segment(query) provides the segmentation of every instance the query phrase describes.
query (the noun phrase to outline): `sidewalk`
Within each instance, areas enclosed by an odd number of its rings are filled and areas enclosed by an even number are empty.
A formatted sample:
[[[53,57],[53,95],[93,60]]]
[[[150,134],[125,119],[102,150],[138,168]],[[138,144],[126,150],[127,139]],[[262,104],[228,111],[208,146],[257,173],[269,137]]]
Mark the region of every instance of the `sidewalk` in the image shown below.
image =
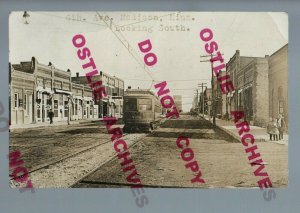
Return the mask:
[[[266,128],[250,125],[250,130],[249,132],[255,137],[255,141],[258,142],[268,142],[280,144],[284,145],[288,145],[288,135],[286,134],[283,135],[284,140],[274,141],[270,141],[269,134],[267,134],[267,132]],[[240,141],[241,139],[235,126],[234,121],[229,120],[229,121],[216,118],[216,125],[221,129],[233,137]],[[204,119],[209,120],[209,118],[206,114]],[[212,118],[211,121],[212,123]]]
[[[10,126],[9,130],[22,129],[31,128],[48,127],[55,126],[68,125],[68,122],[66,121],[54,121],[53,124],[51,124],[48,122],[41,123],[23,124],[19,124]],[[83,119],[85,120],[80,120],[70,121],[70,125],[79,124],[87,123],[91,123],[97,121],[99,121],[99,119]]]

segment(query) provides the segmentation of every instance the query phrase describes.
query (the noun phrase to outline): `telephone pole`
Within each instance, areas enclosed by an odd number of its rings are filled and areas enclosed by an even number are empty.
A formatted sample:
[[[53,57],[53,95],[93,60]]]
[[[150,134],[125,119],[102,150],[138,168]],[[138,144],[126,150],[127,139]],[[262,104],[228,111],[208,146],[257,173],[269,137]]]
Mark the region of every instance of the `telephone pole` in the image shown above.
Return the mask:
[[[199,62],[210,62],[211,64],[211,77],[212,75],[211,79],[212,95],[212,106],[213,122],[213,126],[216,126],[216,122],[215,117],[216,117],[215,112],[215,96],[214,92],[215,94],[214,87],[214,75],[213,66],[213,62],[212,60],[213,56],[217,56],[215,55],[212,54],[208,55],[204,55],[199,57],[210,57],[210,59],[208,60],[204,60]],[[223,55],[225,54],[220,54]]]
[[[196,93],[197,96],[196,109],[199,114],[198,106],[200,105],[198,104],[199,102],[198,89],[196,89],[197,95]]]
[[[200,87],[201,84],[201,90],[202,88],[201,92],[202,90],[202,102],[201,100],[202,104],[201,102],[202,108],[202,116],[204,119],[204,93],[203,88],[207,86],[203,86],[208,83],[202,83],[197,85]]]

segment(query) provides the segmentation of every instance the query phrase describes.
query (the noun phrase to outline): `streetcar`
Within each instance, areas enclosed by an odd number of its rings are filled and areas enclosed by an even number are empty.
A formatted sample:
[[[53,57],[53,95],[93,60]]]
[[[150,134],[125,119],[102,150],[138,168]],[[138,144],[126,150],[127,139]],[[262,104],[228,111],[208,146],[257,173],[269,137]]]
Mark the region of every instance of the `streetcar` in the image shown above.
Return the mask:
[[[135,131],[140,132],[150,132],[155,129],[160,125],[162,109],[160,102],[158,98],[154,93],[149,90],[143,89],[127,89],[124,94],[123,113],[123,121],[125,125],[123,129],[124,132],[131,132]]]

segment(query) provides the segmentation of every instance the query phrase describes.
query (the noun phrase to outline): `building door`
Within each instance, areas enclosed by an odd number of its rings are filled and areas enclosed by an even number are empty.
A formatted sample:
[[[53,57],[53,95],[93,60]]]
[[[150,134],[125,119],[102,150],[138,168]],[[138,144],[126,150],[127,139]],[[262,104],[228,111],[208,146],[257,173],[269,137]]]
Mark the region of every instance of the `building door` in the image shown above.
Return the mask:
[[[42,122],[45,122],[45,96],[46,95],[42,94]]]
[[[33,121],[32,105],[32,101],[33,99],[31,94],[30,93],[28,100],[28,110],[29,114],[28,112],[29,118],[29,122],[32,123]]]
[[[46,106],[42,105],[42,122],[45,122],[45,107]]]
[[[103,102],[103,117],[106,116],[107,116],[108,112],[108,108],[107,104],[108,106],[107,102]]]

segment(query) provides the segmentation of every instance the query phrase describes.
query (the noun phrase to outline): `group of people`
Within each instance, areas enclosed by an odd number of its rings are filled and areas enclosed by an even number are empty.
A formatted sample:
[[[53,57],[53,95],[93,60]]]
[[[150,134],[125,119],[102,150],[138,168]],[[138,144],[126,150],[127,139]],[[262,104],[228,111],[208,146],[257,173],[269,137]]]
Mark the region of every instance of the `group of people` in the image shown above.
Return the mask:
[[[273,138],[274,141],[282,140],[283,138],[283,134],[285,130],[286,132],[286,124],[284,120],[284,118],[282,114],[279,114],[277,118],[270,118],[270,121],[267,126],[267,132],[270,136],[270,137],[271,142]]]

